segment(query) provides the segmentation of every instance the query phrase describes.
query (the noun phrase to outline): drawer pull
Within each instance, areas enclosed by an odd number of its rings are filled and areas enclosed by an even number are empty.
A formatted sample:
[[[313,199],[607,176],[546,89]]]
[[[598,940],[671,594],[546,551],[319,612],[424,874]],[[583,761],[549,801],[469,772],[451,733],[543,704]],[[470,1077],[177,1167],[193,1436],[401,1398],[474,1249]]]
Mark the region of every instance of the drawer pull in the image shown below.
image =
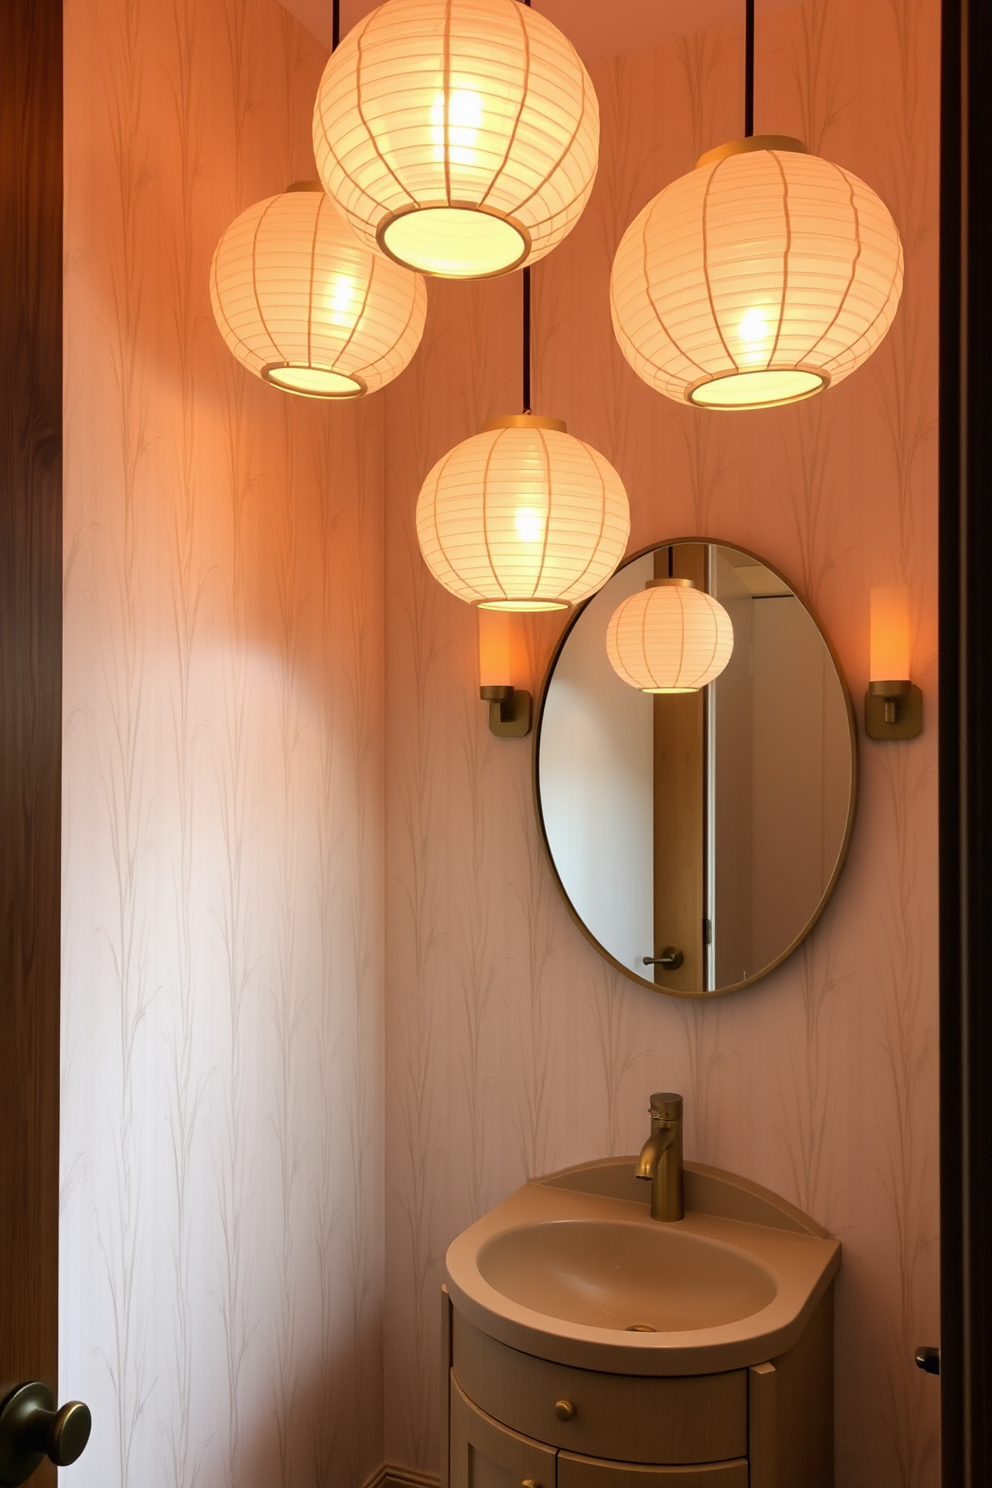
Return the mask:
[[[526,1478],[522,1480],[521,1488],[541,1488],[540,1482],[539,1484],[535,1479]]]
[[[558,1400],[555,1405],[554,1409],[556,1417],[562,1421],[568,1421],[572,1420],[575,1414],[575,1409],[571,1402],[567,1400]]]

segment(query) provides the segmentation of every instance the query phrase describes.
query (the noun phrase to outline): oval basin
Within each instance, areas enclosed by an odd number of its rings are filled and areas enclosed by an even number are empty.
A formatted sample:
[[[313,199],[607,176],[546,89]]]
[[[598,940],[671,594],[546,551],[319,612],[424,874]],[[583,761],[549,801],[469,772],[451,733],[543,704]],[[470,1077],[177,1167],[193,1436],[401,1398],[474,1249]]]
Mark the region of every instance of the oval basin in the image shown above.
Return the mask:
[[[741,1252],[672,1227],[587,1220],[564,1220],[520,1226],[506,1230],[484,1243],[478,1254],[478,1271],[486,1282],[510,1301],[553,1318],[604,1329],[673,1332],[696,1330],[734,1322],[760,1311],[776,1297],[775,1279],[764,1267]]]

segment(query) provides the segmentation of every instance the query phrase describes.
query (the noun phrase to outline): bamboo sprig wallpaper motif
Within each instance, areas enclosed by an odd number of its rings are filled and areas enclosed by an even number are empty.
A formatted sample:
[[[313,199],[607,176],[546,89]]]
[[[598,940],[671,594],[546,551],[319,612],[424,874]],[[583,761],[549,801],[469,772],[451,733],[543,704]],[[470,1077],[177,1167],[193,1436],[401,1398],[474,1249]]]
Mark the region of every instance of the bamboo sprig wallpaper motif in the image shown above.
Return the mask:
[[[804,949],[755,989],[715,1003],[681,1005],[627,982],[599,959],[571,921],[546,865],[533,811],[529,744],[491,739],[476,687],[476,617],[429,580],[412,521],[419,483],[440,454],[519,401],[519,278],[432,287],[425,342],[407,374],[355,409],[290,402],[241,372],[214,333],[206,272],[218,234],[244,206],[311,173],[308,108],[324,55],[274,0],[69,0],[66,13],[66,363],[62,1393],[90,1400],[97,1425],[77,1487],[260,1488],[301,1483],[357,1488],[385,1459],[432,1472],[438,1455],[437,1285],[450,1238],[513,1187],[549,1167],[638,1147],[652,1088],[686,1093],[687,1155],[747,1174],[813,1212],[845,1245],[837,1302],[837,1481],[841,1488],[934,1488],[937,1392],[912,1365],[912,1346],[936,1336],[936,1081],[935,688],[936,0],[817,0],[759,16],[758,128],[798,134],[878,187],[895,211],[907,249],[907,293],[890,338],[864,371],[820,401],[726,420],[667,404],[639,383],[616,351],[605,292],[614,245],[633,214],[707,147],[739,132],[741,29],[734,26],[595,65],[604,125],[601,173],[583,222],[534,276],[536,401],[615,462],[632,497],[632,547],[697,532],[759,551],[791,578],[834,642],[855,700],[866,686],[869,585],[906,580],[914,605],[914,674],[924,687],[927,729],[912,746],[861,744],[862,796],[849,862],[828,911]],[[562,619],[521,622],[522,684],[538,689]]]
[[[93,1407],[94,1439],[74,1474],[78,1483],[210,1488],[361,1481],[381,1463],[383,954],[381,412],[295,404],[243,374],[215,335],[206,283],[213,244],[235,213],[309,171],[308,115],[298,96],[314,92],[325,54],[274,0],[70,0],[66,16],[67,280],[66,302],[65,865],[61,1385]]]
[[[645,389],[616,354],[605,291],[612,253],[629,217],[708,147],[740,134],[742,27],[696,36],[593,66],[604,123],[600,176],[583,219],[554,255],[535,270],[535,383],[540,405],[614,460],[630,491],[632,548],[697,532],[759,551],[791,579],[834,643],[858,710],[867,683],[869,586],[904,578],[911,586],[918,635],[914,675],[925,689],[927,725],[920,741],[904,748],[861,742],[861,801],[848,863],[826,914],[804,949],[751,991],[689,1007],[635,986],[607,969],[570,920],[552,881],[534,821],[528,745],[489,740],[467,661],[476,643],[474,614],[439,590],[427,596],[410,515],[422,471],[487,415],[519,356],[514,286],[495,281],[473,301],[462,287],[432,284],[429,335],[416,374],[387,390],[387,774],[391,803],[423,827],[412,854],[389,814],[388,1024],[411,1029],[430,1003],[430,1040],[413,1066],[408,1041],[389,1039],[389,1086],[433,1118],[407,1130],[409,1143],[387,1186],[387,1313],[386,1398],[403,1398],[426,1359],[413,1328],[433,1315],[445,1248],[469,1217],[482,1170],[489,1204],[542,1168],[638,1147],[647,1129],[647,1095],[656,1088],[685,1092],[688,1156],[747,1174],[805,1207],[844,1242],[837,1302],[837,1481],[841,1488],[934,1488],[937,1393],[912,1364],[913,1345],[937,1334],[936,1167],[936,979],[935,418],[937,0],[813,0],[758,16],[757,128],[800,136],[880,189],[897,216],[907,249],[906,294],[891,337],[864,371],[818,401],[754,415],[723,416],[679,408]],[[436,1375],[432,1366],[417,1398],[432,1436],[385,1421],[386,1458],[435,1470]],[[530,684],[539,689],[556,622],[521,624],[533,644]],[[417,1268],[396,1235],[410,1221],[409,1186],[417,1182]],[[424,685],[423,729],[410,727]]]

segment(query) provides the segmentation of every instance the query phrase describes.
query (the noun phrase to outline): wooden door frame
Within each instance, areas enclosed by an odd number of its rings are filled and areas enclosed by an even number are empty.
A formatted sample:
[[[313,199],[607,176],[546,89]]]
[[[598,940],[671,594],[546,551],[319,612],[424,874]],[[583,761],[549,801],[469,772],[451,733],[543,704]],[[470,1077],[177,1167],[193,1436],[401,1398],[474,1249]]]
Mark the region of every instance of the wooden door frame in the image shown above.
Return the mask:
[[[4,1114],[0,1159],[0,1394],[19,1382],[36,1379],[57,1388],[61,803],[62,497],[62,0],[6,0],[0,7],[0,865],[0,1088]]]
[[[942,16],[940,354],[940,889],[941,1363],[942,1481],[945,1488],[980,1488],[992,1481],[992,1039],[992,608],[989,603],[989,557],[992,553],[992,418],[988,409],[992,375],[987,348],[992,332],[992,277],[988,269],[992,157],[992,12],[986,0],[944,0]]]

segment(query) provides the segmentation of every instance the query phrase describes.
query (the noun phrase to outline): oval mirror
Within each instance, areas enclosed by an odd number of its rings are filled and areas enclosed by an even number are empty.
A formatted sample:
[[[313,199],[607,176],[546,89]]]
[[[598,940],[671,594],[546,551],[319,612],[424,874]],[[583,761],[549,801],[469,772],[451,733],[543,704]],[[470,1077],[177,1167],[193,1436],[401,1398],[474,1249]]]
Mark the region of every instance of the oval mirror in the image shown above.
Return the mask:
[[[857,766],[852,708],[832,650],[804,605],[777,571],[746,550],[718,542],[680,541],[652,548],[627,562],[573,618],[552,660],[540,707],[535,750],[537,811],[558,884],[582,930],[614,965],[639,982],[675,996],[711,996],[738,989],[767,974],[799,945],[821,914],[838,877],[848,845],[856,800]],[[716,680],[691,688],[708,666],[690,675],[643,673],[645,647],[649,662],[674,639],[684,672],[697,610],[702,616],[698,640]],[[611,619],[626,600],[626,630],[617,635]],[[661,607],[645,621],[646,595]],[[639,690],[646,681],[662,684],[654,691]],[[687,608],[686,591],[702,591]],[[641,673],[630,657],[639,648]]]

